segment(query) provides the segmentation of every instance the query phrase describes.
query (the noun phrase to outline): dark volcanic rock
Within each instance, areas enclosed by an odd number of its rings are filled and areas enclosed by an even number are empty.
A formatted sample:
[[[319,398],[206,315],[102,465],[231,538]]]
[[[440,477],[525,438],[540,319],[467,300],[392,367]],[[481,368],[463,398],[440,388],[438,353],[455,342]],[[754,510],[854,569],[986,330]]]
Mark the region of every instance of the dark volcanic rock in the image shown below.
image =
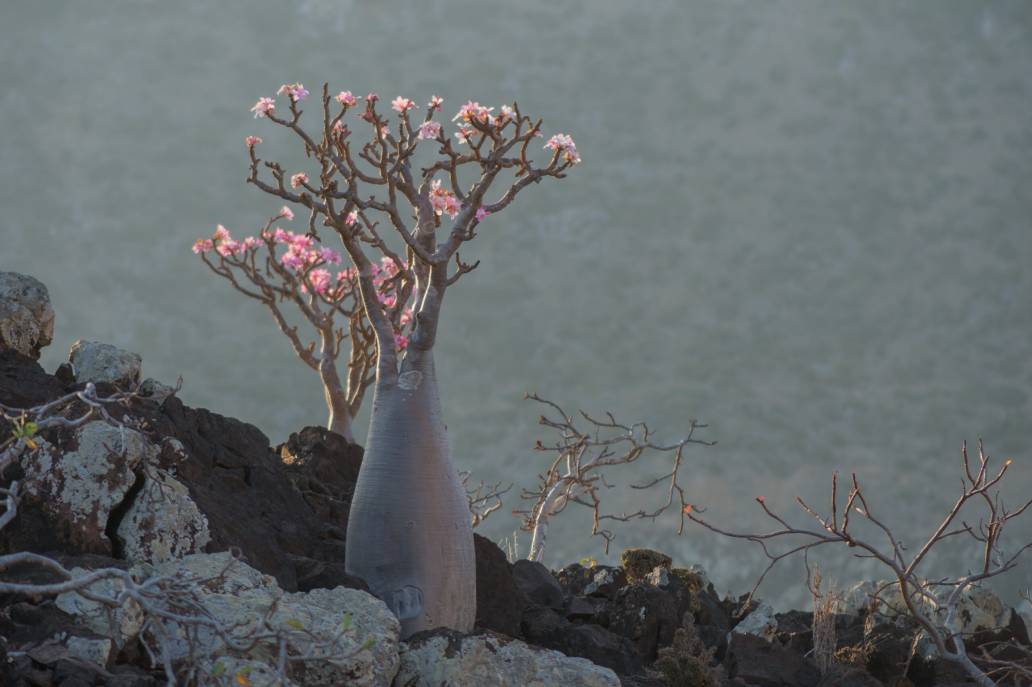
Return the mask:
[[[474,540],[476,564],[476,627],[493,631],[512,637],[519,637],[521,619],[527,600],[518,588],[514,579],[512,568],[502,550],[492,541],[474,533]]]
[[[36,361],[11,349],[0,349],[0,404],[21,408],[41,404],[61,396],[65,391],[65,386],[55,378],[47,374]]]
[[[657,588],[632,584],[620,590],[608,608],[608,626],[610,630],[633,641],[638,653],[646,663],[651,663],[656,658],[658,647],[671,645],[675,631],[681,625],[676,602],[672,595]]]
[[[295,487],[319,518],[346,531],[348,514],[363,456],[363,448],[322,427],[306,427],[299,432],[291,434],[287,441],[276,449],[280,458]]]
[[[815,666],[800,655],[774,642],[769,642],[762,638],[754,635],[737,633],[732,635],[724,662],[729,677],[739,679],[748,684],[760,687],[815,687],[820,681],[820,676]]]
[[[530,606],[525,610],[521,625],[523,637],[529,643],[560,651],[566,655],[586,658],[600,665],[611,668],[620,675],[638,674],[642,668],[642,662],[630,640],[613,633],[598,625],[571,623],[552,609],[542,606]]]
[[[549,570],[540,563],[523,559],[515,562],[512,567],[512,571],[516,586],[524,595],[529,602],[556,609],[562,609],[564,605],[564,596],[562,588]]]

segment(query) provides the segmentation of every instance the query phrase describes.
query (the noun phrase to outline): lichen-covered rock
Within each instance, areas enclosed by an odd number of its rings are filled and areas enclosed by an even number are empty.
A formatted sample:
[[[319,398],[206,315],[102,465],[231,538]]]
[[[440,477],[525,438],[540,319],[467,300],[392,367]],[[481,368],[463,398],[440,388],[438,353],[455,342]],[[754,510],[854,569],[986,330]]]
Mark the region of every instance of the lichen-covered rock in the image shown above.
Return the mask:
[[[105,531],[111,512],[120,505],[136,480],[135,469],[155,454],[156,448],[140,433],[128,428],[114,426],[102,421],[93,421],[77,429],[68,445],[57,446],[41,441],[41,449],[21,458],[24,471],[23,490],[26,500],[36,502],[66,539],[81,552],[111,554],[111,543]]]
[[[200,552],[211,539],[207,520],[190,496],[188,488],[161,468],[152,468],[145,471],[143,486],[125,513],[117,528],[116,535],[121,545],[121,557],[133,563],[160,563],[194,553]]]
[[[113,644],[110,639],[102,638],[90,638],[77,636],[61,639],[68,650],[69,655],[86,662],[94,664],[102,668],[106,667],[111,655]]]
[[[168,397],[176,393],[176,389],[173,387],[151,378],[147,378],[140,384],[140,392],[142,396],[150,399],[159,404],[163,403]]]
[[[628,548],[621,553],[620,564],[631,582],[643,581],[647,575],[651,573],[659,566],[670,570],[672,563],[671,557],[660,552],[644,548]]]
[[[9,348],[35,360],[39,358],[40,350],[51,343],[53,337],[54,313],[46,286],[32,277],[13,272],[0,272],[0,349]]]
[[[774,610],[769,604],[761,602],[757,607],[737,624],[730,632],[736,634],[751,634],[771,640],[778,629],[778,622]]]
[[[621,683],[614,672],[582,658],[573,658],[556,651],[531,647],[523,642],[492,633],[465,635],[446,629],[438,629],[414,635],[402,645],[400,668],[394,682],[395,687],[480,687],[488,685],[498,687],[618,687]]]
[[[238,687],[243,684],[252,687],[296,687],[296,683],[289,679],[283,679],[272,665],[258,661],[236,658],[229,656],[214,658],[202,662],[202,668],[207,674],[206,683],[214,687]]]
[[[85,597],[74,591],[63,593],[56,597],[55,604],[59,609],[77,618],[80,623],[99,635],[113,638],[119,646],[125,645],[139,634],[144,620],[142,609],[135,600],[129,599],[117,609],[113,609]],[[122,586],[118,579],[108,579],[98,581],[88,589],[95,594],[113,598],[121,592]],[[94,571],[75,566],[71,571],[74,580]]]
[[[273,577],[264,575],[224,553],[220,554],[196,554],[155,566],[141,566],[140,571],[163,576],[186,570],[196,576],[202,592],[201,601],[211,615],[239,636],[245,635],[260,624],[268,630],[284,633],[293,649],[302,653],[314,652],[319,658],[291,664],[290,676],[301,687],[327,687],[345,684],[360,687],[388,687],[397,671],[400,624],[383,602],[365,592],[342,587],[284,594]],[[245,658],[274,666],[279,647],[273,640],[259,642],[245,652]],[[226,653],[226,646],[214,632],[201,627],[196,643],[214,656]],[[188,645],[181,629],[168,625],[167,629],[173,637],[171,650],[175,660],[188,655]]]
[[[978,630],[996,630],[1006,626],[1009,619],[1009,610],[995,593],[983,587],[977,587],[963,591],[957,605],[956,618],[961,632],[968,633]]]
[[[70,357],[76,381],[80,383],[91,382],[107,382],[123,388],[134,386],[139,383],[142,360],[138,354],[126,351],[110,344],[79,340],[71,346]]]

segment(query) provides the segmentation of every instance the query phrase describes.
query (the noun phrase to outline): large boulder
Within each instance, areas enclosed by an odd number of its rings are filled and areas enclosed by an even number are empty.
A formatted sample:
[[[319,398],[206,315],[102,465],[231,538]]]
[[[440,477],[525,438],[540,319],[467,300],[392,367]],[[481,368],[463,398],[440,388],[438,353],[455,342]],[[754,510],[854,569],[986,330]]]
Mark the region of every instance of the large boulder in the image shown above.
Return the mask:
[[[521,624],[522,637],[530,643],[559,651],[567,655],[585,658],[599,665],[606,666],[621,675],[635,674],[641,671],[643,663],[632,641],[597,624],[573,623],[552,609],[541,606],[530,606],[525,610]]]
[[[445,628],[415,634],[402,645],[399,670],[394,683],[395,687],[480,687],[488,685],[495,687],[543,687],[557,685],[565,687],[619,687],[620,681],[612,670],[596,665],[587,659],[570,657],[559,652],[529,646],[523,642],[489,632],[475,635],[464,635]]]
[[[292,652],[311,655],[312,659],[290,664],[290,678],[303,687],[328,687],[345,684],[361,687],[388,687],[397,671],[400,624],[382,601],[362,591],[341,587],[301,593],[285,593],[271,576],[265,575],[225,553],[213,554],[195,554],[157,566],[143,566],[132,571],[140,576],[186,574],[197,580],[201,604],[211,616],[238,637],[246,637],[256,628],[286,636]],[[276,639],[270,637],[241,652],[238,657],[275,667],[279,651]],[[194,650],[201,648],[212,657],[223,656],[231,651],[221,637],[206,626],[197,627]],[[170,622],[164,622],[166,633],[172,637],[170,650],[173,660],[186,659],[191,649],[182,627]]]
[[[40,350],[52,342],[55,316],[46,286],[32,277],[13,272],[0,272],[0,350],[12,349],[34,360],[39,358]]]
[[[620,558],[621,567],[625,572],[629,581],[636,582],[644,581],[645,577],[659,567],[670,570],[672,563],[671,557],[661,552],[645,548],[628,548],[623,551]]]
[[[516,586],[529,602],[556,609],[561,609],[564,605],[564,597],[563,590],[559,583],[549,570],[539,562],[522,559],[516,561],[512,567],[512,572]]]
[[[681,624],[681,619],[677,614],[677,604],[672,595],[656,587],[637,585],[629,585],[619,591],[609,607],[608,629],[630,639],[645,663],[650,663],[655,659],[659,648],[671,644],[674,634]]]
[[[820,681],[821,677],[815,665],[806,658],[775,642],[770,642],[754,634],[736,634],[731,636],[724,664],[729,678],[733,679],[737,678],[749,685],[760,687],[815,687]]]
[[[130,388],[139,385],[142,360],[138,354],[126,351],[110,344],[82,340],[78,340],[72,345],[69,359],[77,382],[82,383],[91,382],[95,383],[106,382],[122,388]]]
[[[137,479],[136,470],[154,455],[155,448],[140,432],[101,421],[91,421],[78,428],[69,436],[60,436],[52,443],[40,440],[40,449],[26,454],[21,458],[23,499],[28,509],[40,510],[51,529],[47,536],[55,538],[59,546],[82,552],[112,554],[112,544],[107,535],[106,528],[113,511],[120,506]],[[25,542],[25,548],[35,551],[42,541]],[[26,532],[26,536],[39,536],[39,533]]]

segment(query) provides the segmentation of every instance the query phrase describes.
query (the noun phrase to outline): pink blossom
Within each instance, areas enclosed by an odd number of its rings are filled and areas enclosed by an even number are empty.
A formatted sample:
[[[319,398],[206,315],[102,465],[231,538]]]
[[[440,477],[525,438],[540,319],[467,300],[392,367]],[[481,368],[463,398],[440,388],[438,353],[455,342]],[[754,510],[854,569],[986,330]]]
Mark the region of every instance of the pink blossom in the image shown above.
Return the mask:
[[[455,195],[450,191],[442,187],[440,180],[436,180],[432,183],[430,195],[430,201],[435,213],[439,216],[442,214],[448,214],[453,220],[461,209],[461,205]]]
[[[439,111],[444,100],[443,98],[437,95],[432,95],[428,106],[431,111]]]
[[[278,91],[277,95],[287,94],[292,102],[298,102],[304,100],[309,95],[309,91],[303,87],[302,83],[296,83],[292,84],[283,84]]]
[[[463,105],[455,116],[452,121],[460,119],[466,122],[476,121],[479,122],[486,122],[490,115],[489,113],[495,108],[489,108],[482,106],[477,102],[469,101]]]
[[[399,113],[404,113],[408,110],[416,107],[415,103],[410,99],[399,96],[392,101],[392,108]]]
[[[211,251],[214,247],[214,242],[210,239],[199,239],[192,245],[192,251],[196,254],[205,253]]]
[[[386,295],[381,292],[378,296],[379,301],[383,304],[385,308],[393,308],[396,303],[396,295]]]
[[[472,127],[461,125],[455,135],[460,143],[471,143],[472,138],[476,132]]]
[[[408,343],[408,337],[398,333],[395,333],[394,338],[395,345],[398,350],[406,350]]]
[[[321,269],[313,269],[308,275],[308,281],[310,282],[315,293],[322,295],[326,293],[331,283],[331,275],[327,270]]]
[[[260,144],[263,142],[261,138],[256,136],[248,136],[245,138],[245,142],[248,148],[252,148],[256,145]]]
[[[402,312],[399,321],[401,326],[403,327],[411,322],[413,318],[413,308],[411,307]]]
[[[264,117],[275,110],[275,103],[273,99],[268,97],[261,97],[251,109],[251,111],[255,113],[255,118]]]
[[[515,112],[513,108],[507,105],[503,105],[500,109],[499,117],[504,121],[512,120],[515,119]]]
[[[279,217],[285,218],[289,221],[294,219],[294,214],[292,210],[287,206],[283,206],[279,213]]]
[[[291,270],[296,271],[302,270],[306,263],[306,260],[304,255],[300,253],[292,246],[288,251],[281,256],[280,261],[283,266]]]
[[[418,137],[420,139],[436,139],[440,135],[441,129],[440,123],[433,121],[426,121],[420,125]]]
[[[244,248],[242,244],[235,240],[230,239],[218,242],[216,246],[216,252],[223,257],[228,257],[237,255],[239,253],[243,252]]]
[[[476,210],[475,217],[478,222],[482,221],[490,214],[485,208],[481,207]]]
[[[250,236],[243,239],[242,244],[245,250],[250,250],[259,247],[261,244],[261,240],[256,237]]]
[[[216,242],[221,242],[231,240],[231,235],[228,229],[223,226],[224,225],[218,224],[217,228],[212,237]]]
[[[544,148],[562,151],[564,160],[572,164],[578,164],[581,160],[572,137],[568,135],[559,133],[552,136],[545,145]]]
[[[346,216],[345,220],[345,224],[350,226],[354,224],[357,220],[358,216],[358,210],[353,210]]]
[[[331,248],[327,247],[322,247],[318,249],[318,258],[326,263],[339,264],[342,262],[342,256]]]
[[[351,133],[346,124],[339,120],[334,123],[332,129],[333,133],[345,139]]]
[[[294,247],[297,250],[302,251],[310,249],[314,243],[314,239],[306,234],[297,234],[291,233],[288,240],[290,245]]]
[[[299,172],[291,176],[291,185],[293,188],[297,188],[303,184],[306,184],[309,180],[307,174],[303,172]]]
[[[345,282],[343,281],[351,282],[356,280],[358,276],[358,273],[356,269],[351,267],[337,273],[337,278],[338,282]]]
[[[379,97],[375,92],[371,92],[366,96],[366,100],[371,103],[375,103],[379,98]]]
[[[357,98],[353,95],[351,91],[341,91],[336,97],[337,101],[342,105],[346,107],[354,106],[357,102]]]
[[[274,231],[273,236],[273,240],[277,243],[285,243],[289,241],[291,234],[281,228],[277,227]]]
[[[380,262],[381,269],[385,272],[387,276],[392,276],[398,273],[399,269],[398,266],[393,259],[388,256],[382,256]]]

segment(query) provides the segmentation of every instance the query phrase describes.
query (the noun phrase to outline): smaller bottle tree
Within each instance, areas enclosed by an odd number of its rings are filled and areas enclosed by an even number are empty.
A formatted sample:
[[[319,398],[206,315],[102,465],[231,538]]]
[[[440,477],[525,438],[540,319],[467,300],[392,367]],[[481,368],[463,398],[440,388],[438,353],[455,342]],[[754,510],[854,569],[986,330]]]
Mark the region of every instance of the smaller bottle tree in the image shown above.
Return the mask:
[[[297,233],[274,225],[294,220],[294,212],[285,205],[256,235],[235,239],[227,228],[220,224],[210,238],[197,239],[192,249],[213,273],[224,279],[237,291],[267,307],[281,332],[286,336],[296,356],[320,376],[329,415],[327,428],[354,443],[352,423],[375,376],[376,337],[363,311],[358,290],[358,271],[353,267],[342,267],[342,254],[321,244],[312,233]],[[411,322],[412,309],[403,307],[410,289],[399,288],[399,271],[395,262],[385,256],[377,263],[372,263],[373,285],[393,327],[395,348],[401,352],[407,347],[408,339],[404,332]],[[291,310],[310,326],[308,337],[303,335],[289,317]],[[342,376],[338,370],[338,361],[346,348],[347,352],[347,372]],[[261,140],[255,137],[247,137],[249,150]],[[349,218],[352,223],[359,219],[356,210]]]

